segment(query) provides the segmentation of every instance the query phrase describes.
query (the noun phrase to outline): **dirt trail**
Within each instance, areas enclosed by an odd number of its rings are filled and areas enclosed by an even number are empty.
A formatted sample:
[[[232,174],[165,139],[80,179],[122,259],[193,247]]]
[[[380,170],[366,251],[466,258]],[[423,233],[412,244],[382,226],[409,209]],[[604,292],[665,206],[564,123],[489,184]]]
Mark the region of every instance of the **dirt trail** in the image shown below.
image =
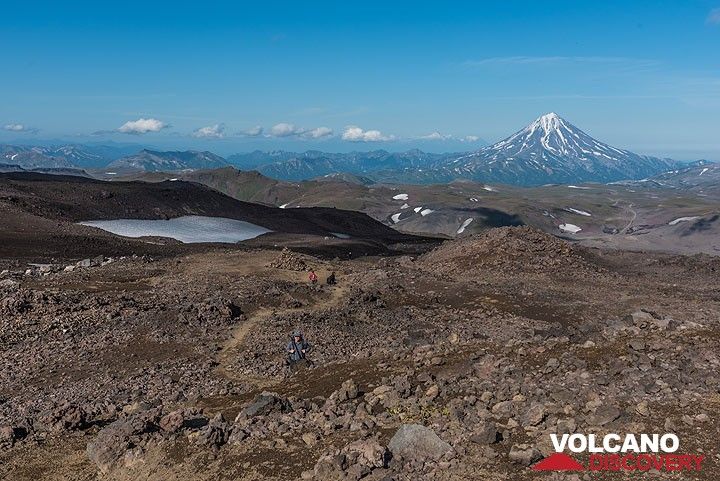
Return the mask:
[[[217,371],[224,377],[253,384],[257,387],[262,388],[275,384],[276,380],[260,377],[252,377],[245,374],[239,375],[228,368],[233,358],[241,348],[248,334],[256,327],[271,316],[287,313],[300,314],[311,310],[316,311],[335,307],[346,297],[348,290],[348,283],[342,285],[326,286],[322,287],[329,290],[329,297],[320,299],[308,306],[297,308],[281,308],[259,307],[243,322],[237,326],[230,337],[224,344],[219,354]],[[322,278],[326,277],[322,270],[317,270]]]

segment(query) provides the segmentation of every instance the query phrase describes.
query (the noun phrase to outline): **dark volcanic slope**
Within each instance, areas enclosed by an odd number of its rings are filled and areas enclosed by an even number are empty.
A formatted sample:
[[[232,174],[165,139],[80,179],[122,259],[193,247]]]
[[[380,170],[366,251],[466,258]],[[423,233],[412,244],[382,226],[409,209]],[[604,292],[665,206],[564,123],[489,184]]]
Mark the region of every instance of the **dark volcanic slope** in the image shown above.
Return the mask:
[[[388,240],[402,240],[408,237],[361,213],[330,208],[281,209],[236,200],[201,184],[182,182],[145,183],[141,182],[106,182],[71,176],[54,176],[26,173],[9,173],[0,175],[0,199],[20,207],[23,211],[47,218],[75,222],[92,219],[96,220],[126,218],[143,219],[166,219],[189,215],[200,215],[233,218],[258,224],[274,231],[287,233],[324,235],[334,231],[360,237],[370,237]]]
[[[239,201],[203,185],[189,182],[107,182],[72,176],[55,176],[32,173],[6,173],[0,175],[0,256],[42,260],[49,257],[68,258],[82,258],[94,255],[122,255],[132,253],[148,253],[154,255],[166,255],[199,248],[187,245],[159,245],[115,236],[93,228],[77,225],[78,221],[126,218],[143,219],[166,219],[189,215],[199,215],[232,218],[257,224],[274,231],[266,241],[256,239],[253,244],[285,245],[291,243],[300,248],[307,248],[334,256],[339,244],[354,255],[385,251],[391,244],[425,242],[419,238],[400,233],[362,213],[329,208],[283,209]],[[348,240],[334,239],[329,233],[343,233],[352,237]],[[332,237],[325,240],[317,236]]]

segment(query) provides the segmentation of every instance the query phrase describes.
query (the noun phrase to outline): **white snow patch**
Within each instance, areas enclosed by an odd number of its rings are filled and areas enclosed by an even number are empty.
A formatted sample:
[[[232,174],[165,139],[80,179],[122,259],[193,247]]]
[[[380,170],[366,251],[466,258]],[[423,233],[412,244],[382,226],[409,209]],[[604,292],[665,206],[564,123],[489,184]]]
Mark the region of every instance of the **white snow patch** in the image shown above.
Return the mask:
[[[20,154],[16,153],[14,154],[10,157],[10,160],[13,160]]]
[[[240,220],[218,217],[192,216],[185,216],[168,220],[147,220],[131,219],[101,220],[80,222],[81,225],[100,228],[117,235],[134,238],[148,236],[169,237],[185,243],[211,242],[234,243],[253,238],[272,231],[264,227]]]
[[[566,208],[565,210],[570,212],[578,214],[584,216],[588,216],[588,217],[592,216],[592,214],[586,211],[581,210],[572,208]]]
[[[425,209],[424,209],[420,212],[421,216],[425,216],[430,214],[434,212],[434,210],[427,208]]]
[[[280,209],[284,209],[287,208],[288,204],[289,206],[289,203],[285,203],[285,204],[279,206]]]
[[[105,172],[105,175],[117,175],[117,173],[115,172]]]
[[[392,219],[393,223],[397,223],[400,221],[400,217],[402,213],[396,213],[391,216],[391,221]]]
[[[565,224],[561,224],[558,226],[560,230],[564,232],[568,232],[574,234],[582,230],[581,228],[576,225],[567,223]]]
[[[703,168],[699,175],[702,175],[710,169],[708,168]]]
[[[170,182],[174,182],[178,181],[178,178],[173,178],[169,179]]]
[[[579,186],[572,185],[568,185],[567,187],[573,189],[578,189],[587,190],[591,189],[589,187]]]
[[[423,206],[419,206],[421,207],[417,207],[413,209],[415,211],[413,212],[419,213],[423,208]]]
[[[407,193],[403,193],[393,196],[393,200],[401,200],[405,201],[408,200],[409,197]]]
[[[456,234],[462,234],[465,230],[468,225],[473,222],[474,219],[473,218],[469,218],[465,220],[458,229],[457,228]]]
[[[492,187],[486,185],[482,188],[487,191],[494,192],[497,190]]]
[[[474,197],[471,197],[469,200],[473,202],[478,202],[478,199]]]
[[[673,220],[668,223],[668,225],[672,225],[671,226],[679,224],[681,222],[692,221],[697,219],[701,217],[699,216],[688,216],[686,217],[681,217]]]
[[[410,207],[406,202],[405,204],[404,204],[399,208],[402,210],[406,209]]]

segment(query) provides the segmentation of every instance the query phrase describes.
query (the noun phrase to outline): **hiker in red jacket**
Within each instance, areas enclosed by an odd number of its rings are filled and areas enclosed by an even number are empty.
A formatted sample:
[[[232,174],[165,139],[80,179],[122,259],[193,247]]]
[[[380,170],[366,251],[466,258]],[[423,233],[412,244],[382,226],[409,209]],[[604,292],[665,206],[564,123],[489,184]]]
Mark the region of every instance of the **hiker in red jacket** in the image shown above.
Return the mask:
[[[309,279],[312,284],[317,284],[318,281],[318,277],[314,270],[311,270],[309,274]]]

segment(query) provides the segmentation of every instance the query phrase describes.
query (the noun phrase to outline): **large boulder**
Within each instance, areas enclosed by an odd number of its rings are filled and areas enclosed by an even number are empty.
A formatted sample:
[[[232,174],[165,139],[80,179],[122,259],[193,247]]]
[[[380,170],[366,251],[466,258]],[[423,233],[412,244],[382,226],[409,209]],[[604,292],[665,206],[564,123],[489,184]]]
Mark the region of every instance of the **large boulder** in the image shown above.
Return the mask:
[[[293,410],[289,401],[285,398],[281,397],[275,393],[267,392],[263,392],[254,399],[252,403],[240,412],[236,420],[246,419],[258,416],[265,416],[274,413],[285,413]]]
[[[84,428],[88,425],[86,417],[86,413],[84,409],[74,404],[69,403],[65,403],[45,411],[38,416],[37,426],[40,430],[59,432],[69,430],[76,430]]]
[[[117,420],[99,431],[95,439],[88,443],[86,453],[89,459],[96,464],[101,473],[107,473],[120,463],[128,450],[139,442],[142,435],[159,430],[157,423],[159,416],[156,412],[142,412],[125,419]]]
[[[427,459],[438,461],[447,453],[451,452],[452,448],[449,444],[438,437],[433,430],[421,425],[415,424],[406,424],[401,426],[389,442],[388,447],[394,456],[400,456],[405,459],[419,460],[423,461]]]
[[[209,446],[213,448],[217,448],[227,443],[229,438],[231,429],[223,417],[221,413],[218,413],[207,425],[201,428],[198,434],[198,441],[202,444]]]
[[[180,409],[169,413],[162,417],[159,422],[159,427],[165,432],[170,433],[174,433],[184,428],[201,428],[208,424],[208,420],[199,410],[192,408]]]

